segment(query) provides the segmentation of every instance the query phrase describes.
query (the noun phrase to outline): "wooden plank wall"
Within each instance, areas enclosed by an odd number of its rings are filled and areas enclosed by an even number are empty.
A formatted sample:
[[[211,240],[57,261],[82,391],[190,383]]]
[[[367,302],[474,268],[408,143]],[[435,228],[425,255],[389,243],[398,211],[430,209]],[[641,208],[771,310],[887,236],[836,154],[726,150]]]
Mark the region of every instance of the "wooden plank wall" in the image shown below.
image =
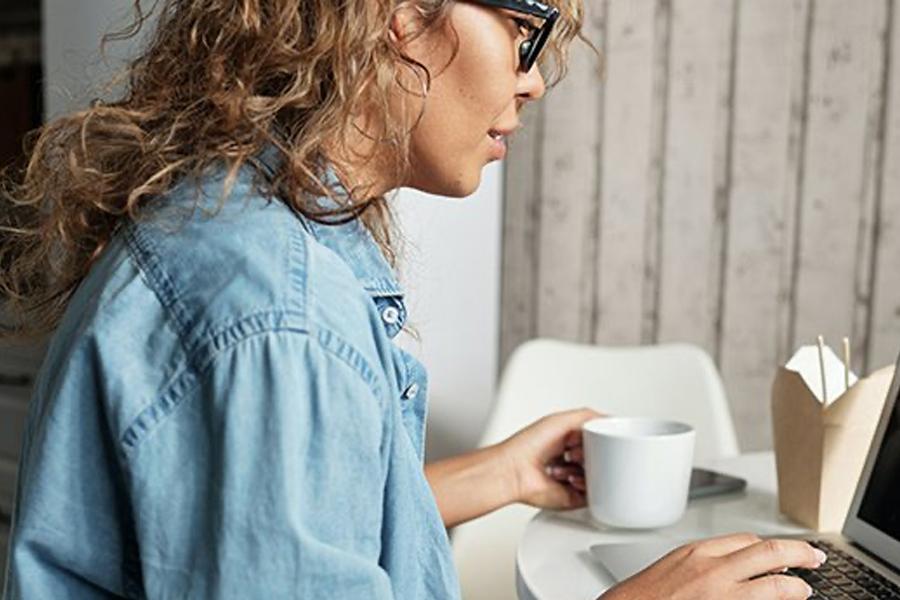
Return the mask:
[[[705,348],[716,359],[726,384],[743,449],[770,448],[769,388],[775,367],[821,332],[837,348],[843,335],[851,337],[854,368],[861,373],[894,362],[900,346],[900,280],[892,276],[900,257],[900,0],[587,0],[587,36],[603,51],[604,73],[588,50],[575,43],[569,78],[524,113],[525,130],[512,142],[506,168],[501,348],[502,361],[520,343],[538,335],[614,346],[688,340]]]

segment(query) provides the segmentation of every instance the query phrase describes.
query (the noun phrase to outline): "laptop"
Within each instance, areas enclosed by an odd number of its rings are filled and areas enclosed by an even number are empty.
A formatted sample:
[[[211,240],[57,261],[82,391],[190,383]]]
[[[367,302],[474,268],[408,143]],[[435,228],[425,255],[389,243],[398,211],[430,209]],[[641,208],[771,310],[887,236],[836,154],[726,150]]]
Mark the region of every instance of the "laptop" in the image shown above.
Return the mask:
[[[810,534],[802,536],[782,536],[788,538],[801,538],[822,549],[828,556],[828,561],[817,570],[793,569],[788,573],[801,577],[817,591],[815,597],[830,600],[900,599],[900,400],[900,357],[895,374],[841,534]],[[662,542],[599,545],[591,546],[591,552],[618,582],[642,570],[684,542],[666,541]]]

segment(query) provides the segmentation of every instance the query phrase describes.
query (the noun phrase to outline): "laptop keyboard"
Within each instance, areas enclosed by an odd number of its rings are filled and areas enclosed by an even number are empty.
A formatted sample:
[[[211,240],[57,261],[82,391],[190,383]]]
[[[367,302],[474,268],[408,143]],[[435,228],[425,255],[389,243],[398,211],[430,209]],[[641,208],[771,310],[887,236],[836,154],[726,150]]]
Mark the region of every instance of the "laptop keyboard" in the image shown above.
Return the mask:
[[[827,542],[814,539],[810,544],[823,550],[828,556],[828,560],[819,569],[789,569],[788,574],[800,577],[816,591],[812,597],[825,600],[900,600],[900,587],[885,578],[854,558]]]

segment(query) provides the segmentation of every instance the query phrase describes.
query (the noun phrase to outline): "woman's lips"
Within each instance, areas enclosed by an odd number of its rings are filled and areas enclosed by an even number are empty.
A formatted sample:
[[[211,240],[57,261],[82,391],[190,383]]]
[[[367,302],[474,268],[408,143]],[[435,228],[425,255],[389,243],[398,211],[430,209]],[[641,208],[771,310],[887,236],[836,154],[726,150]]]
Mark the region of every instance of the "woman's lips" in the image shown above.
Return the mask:
[[[507,150],[505,137],[501,135],[489,133],[487,136],[490,142],[490,150],[492,158],[497,160],[501,160],[505,157]]]

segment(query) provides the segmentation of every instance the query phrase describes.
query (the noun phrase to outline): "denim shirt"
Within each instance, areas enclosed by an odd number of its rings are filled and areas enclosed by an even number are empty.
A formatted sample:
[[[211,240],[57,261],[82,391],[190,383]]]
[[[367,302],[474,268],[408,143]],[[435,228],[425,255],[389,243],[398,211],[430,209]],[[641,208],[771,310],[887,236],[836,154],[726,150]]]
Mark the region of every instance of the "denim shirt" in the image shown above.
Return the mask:
[[[300,217],[279,200],[261,196],[249,166],[242,171],[226,202],[221,203],[224,175],[210,175],[200,185],[183,183],[157,202],[153,213],[117,234],[77,290],[52,341],[33,393],[22,451],[10,542],[5,598],[42,598],[404,598],[459,598],[459,590],[446,532],[422,467],[427,380],[422,365],[392,342],[407,318],[402,293],[392,271],[362,224],[321,225]]]

